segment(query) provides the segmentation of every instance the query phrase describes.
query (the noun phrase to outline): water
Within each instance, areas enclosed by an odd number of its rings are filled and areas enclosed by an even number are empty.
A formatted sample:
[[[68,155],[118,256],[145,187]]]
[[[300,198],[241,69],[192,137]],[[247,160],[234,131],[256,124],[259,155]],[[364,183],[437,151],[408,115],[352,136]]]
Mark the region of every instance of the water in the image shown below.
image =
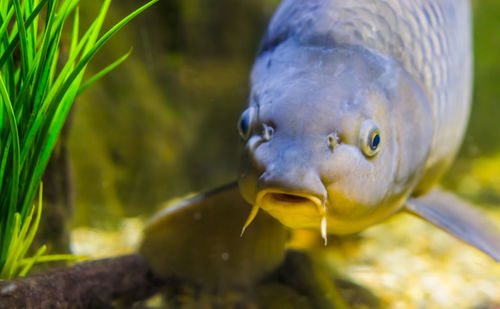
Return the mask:
[[[134,44],[134,51],[130,59],[112,75],[91,88],[77,103],[71,126],[69,139],[75,205],[73,238],[75,251],[98,256],[104,251],[115,254],[133,251],[145,219],[154,213],[165,201],[185,194],[215,187],[235,179],[238,165],[237,149],[239,141],[236,122],[248,97],[248,76],[260,37],[277,1],[181,0],[162,3],[139,19],[113,42],[105,55],[93,62],[92,69],[96,70]],[[500,303],[500,267],[482,254],[466,246],[427,224],[409,216],[403,215],[363,233],[361,237],[344,241],[329,238],[326,249],[326,219],[321,222],[322,235],[295,235],[290,246],[313,253],[324,271],[363,286],[379,298],[384,308],[469,308]],[[500,170],[500,141],[497,128],[500,92],[497,82],[500,71],[500,59],[497,52],[500,48],[500,3],[493,0],[475,1],[475,95],[469,129],[457,161],[444,180],[445,186],[482,207],[500,224]],[[124,233],[120,227],[129,218],[137,218],[131,230],[133,242],[123,248],[113,249],[117,243],[128,242],[113,240],[80,252],[80,245]],[[270,295],[277,301],[280,295],[301,298],[295,290],[276,282],[271,286],[265,286],[259,295]],[[122,14],[137,3],[129,0],[111,7],[114,14]],[[92,10],[93,3],[85,3],[82,10]],[[147,42],[141,43],[147,33]]]

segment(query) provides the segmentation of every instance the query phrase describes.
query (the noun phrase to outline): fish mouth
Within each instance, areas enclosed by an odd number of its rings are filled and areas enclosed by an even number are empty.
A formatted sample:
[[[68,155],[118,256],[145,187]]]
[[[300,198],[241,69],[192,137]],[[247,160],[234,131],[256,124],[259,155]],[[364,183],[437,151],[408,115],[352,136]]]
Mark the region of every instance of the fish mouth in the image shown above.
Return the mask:
[[[316,216],[321,214],[323,211],[323,207],[324,203],[317,197],[311,194],[303,193],[291,193],[278,190],[274,190],[263,190],[258,193],[256,201],[263,209],[269,212],[275,212],[281,210],[288,212],[304,212],[304,215],[312,215]]]
[[[248,218],[242,230],[242,234],[255,217],[261,208],[284,225],[290,228],[295,229],[309,228],[316,229],[325,223],[322,222],[326,220],[326,211],[325,202],[314,194],[290,192],[278,189],[264,189],[257,193],[256,201]]]
[[[281,203],[298,204],[305,203],[309,201],[308,198],[301,196],[292,194],[282,193],[269,193],[267,194],[271,196],[269,198],[273,200],[277,203]]]

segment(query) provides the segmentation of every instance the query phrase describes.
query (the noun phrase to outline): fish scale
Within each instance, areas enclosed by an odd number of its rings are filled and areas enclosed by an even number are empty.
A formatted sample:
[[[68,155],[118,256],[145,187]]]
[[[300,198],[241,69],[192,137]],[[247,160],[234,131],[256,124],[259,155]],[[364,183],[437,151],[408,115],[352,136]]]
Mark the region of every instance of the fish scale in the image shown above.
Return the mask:
[[[266,35],[262,43],[261,54],[292,38],[305,45],[320,45],[328,48],[340,44],[349,44],[362,46],[376,51],[381,54],[397,59],[403,67],[422,87],[433,109],[434,125],[435,130],[430,154],[425,168],[426,172],[419,187],[416,192],[421,193],[426,191],[436,182],[452,161],[460,145],[467,122],[470,108],[472,64],[470,42],[470,4],[464,0],[405,0],[401,1],[373,0],[330,1],[322,0],[289,0],[283,2],[271,21]]]

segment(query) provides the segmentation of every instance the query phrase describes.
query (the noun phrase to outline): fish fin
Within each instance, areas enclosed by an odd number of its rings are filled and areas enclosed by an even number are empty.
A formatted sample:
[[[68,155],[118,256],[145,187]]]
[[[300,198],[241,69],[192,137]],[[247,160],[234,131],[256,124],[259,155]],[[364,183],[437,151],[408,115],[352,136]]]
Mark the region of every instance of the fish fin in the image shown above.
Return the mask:
[[[152,218],[145,228],[139,252],[143,256],[155,275],[161,278],[176,278],[199,283],[205,286],[220,289],[232,286],[244,286],[258,279],[272,270],[283,260],[288,233],[280,223],[265,213],[259,214],[241,239],[240,235],[241,229],[252,207],[241,196],[236,182],[204,193],[192,195],[184,199],[178,199],[169,205]]]
[[[410,198],[406,204],[406,210],[426,220],[468,244],[482,251],[500,263],[500,230],[490,221],[486,215],[472,205],[452,194],[443,190],[436,189],[423,196],[416,198]]]

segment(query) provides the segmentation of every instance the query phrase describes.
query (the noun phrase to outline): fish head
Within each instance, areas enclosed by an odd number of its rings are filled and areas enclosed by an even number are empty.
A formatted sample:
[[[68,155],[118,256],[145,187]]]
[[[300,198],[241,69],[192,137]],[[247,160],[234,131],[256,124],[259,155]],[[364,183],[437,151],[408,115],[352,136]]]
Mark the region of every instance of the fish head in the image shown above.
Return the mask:
[[[242,114],[238,124],[243,143],[239,179],[240,189],[244,198],[255,207],[248,224],[259,208],[264,210],[290,228],[320,229],[324,233],[347,234],[357,232],[381,220],[396,211],[409,191],[422,158],[408,164],[409,159],[401,158],[399,127],[406,121],[401,119],[395,100],[412,100],[418,105],[421,97],[402,87],[401,77],[396,64],[365,51],[354,51],[350,49],[328,50],[317,48],[297,48],[293,46],[284,50],[276,50],[258,58],[252,73],[252,88],[249,106]],[[425,140],[425,134],[416,133],[415,141]],[[422,147],[428,149],[427,141]],[[405,128],[405,132],[415,128]]]

